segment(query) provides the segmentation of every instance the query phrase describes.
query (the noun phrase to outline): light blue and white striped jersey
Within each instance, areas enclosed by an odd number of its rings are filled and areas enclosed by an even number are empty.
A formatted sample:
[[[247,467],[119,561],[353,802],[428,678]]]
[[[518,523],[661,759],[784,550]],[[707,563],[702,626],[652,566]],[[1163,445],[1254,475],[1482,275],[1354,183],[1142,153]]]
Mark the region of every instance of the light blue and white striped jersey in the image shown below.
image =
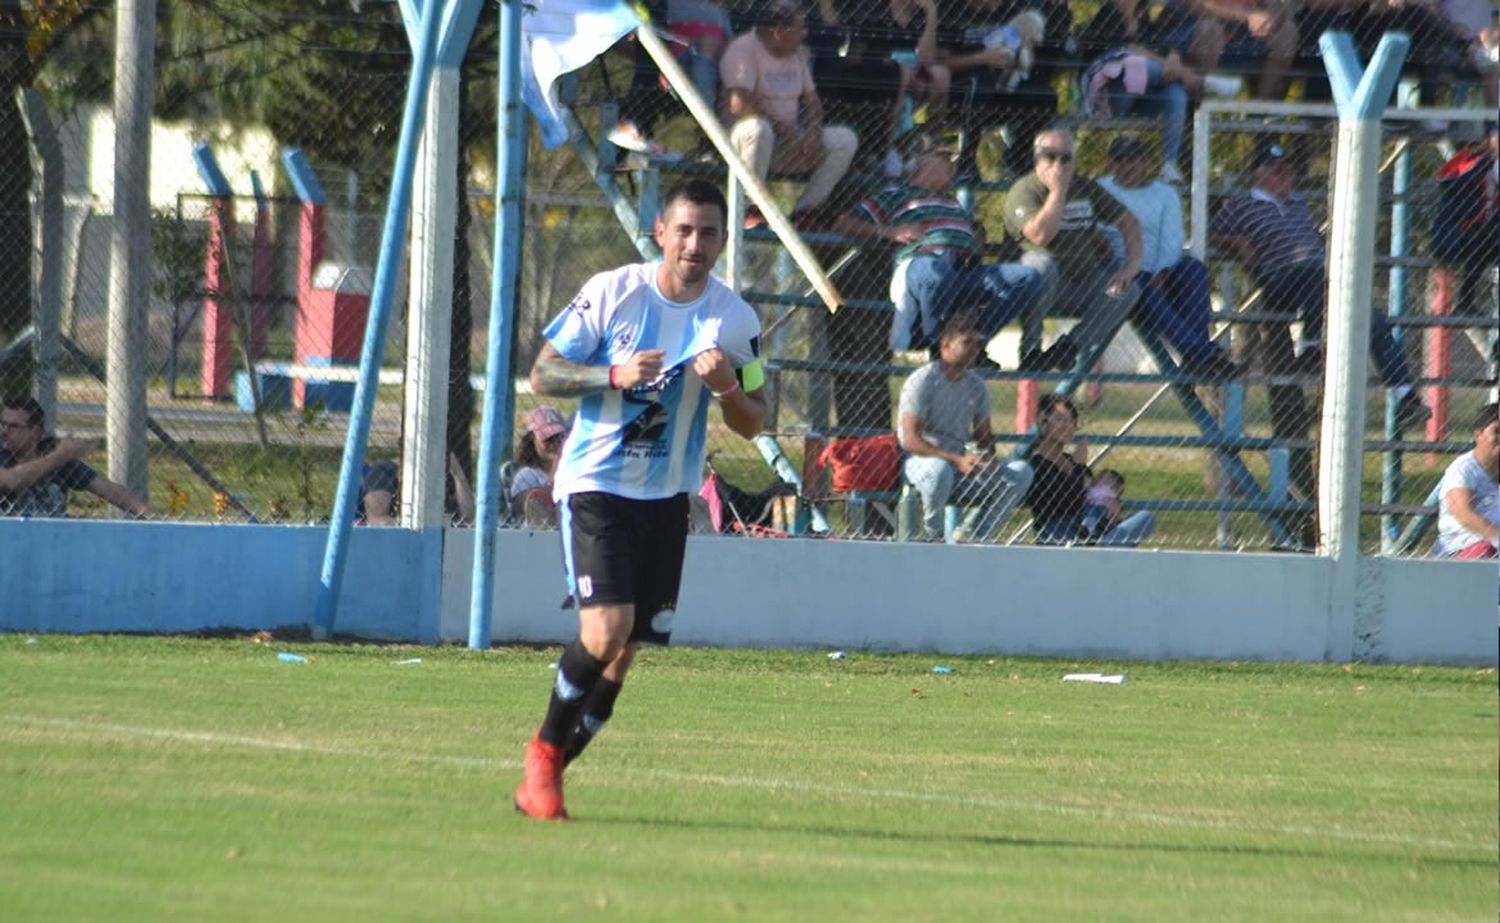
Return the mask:
[[[689,303],[674,303],[661,294],[656,284],[657,262],[629,265],[593,276],[563,312],[545,329],[544,335],[561,356],[575,363],[599,366],[624,364],[636,351],[664,349],[663,371],[656,381],[631,389],[591,394],[581,401],[555,474],[554,495],[559,501],[573,493],[602,491],[634,499],[659,499],[697,490],[701,483],[710,392],[691,367],[696,354],[717,346],[737,371],[758,358],[760,326],[756,312],[720,280],[710,277],[702,296]]]

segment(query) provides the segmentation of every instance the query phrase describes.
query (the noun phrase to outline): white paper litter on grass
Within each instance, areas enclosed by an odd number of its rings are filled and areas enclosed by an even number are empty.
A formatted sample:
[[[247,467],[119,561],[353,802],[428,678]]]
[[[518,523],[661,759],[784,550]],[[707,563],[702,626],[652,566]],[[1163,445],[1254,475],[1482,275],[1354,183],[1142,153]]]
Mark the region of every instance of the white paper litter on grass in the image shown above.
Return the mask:
[[[1123,684],[1127,678],[1121,674],[1083,673],[1070,673],[1063,677],[1063,681],[1072,681],[1108,684]]]

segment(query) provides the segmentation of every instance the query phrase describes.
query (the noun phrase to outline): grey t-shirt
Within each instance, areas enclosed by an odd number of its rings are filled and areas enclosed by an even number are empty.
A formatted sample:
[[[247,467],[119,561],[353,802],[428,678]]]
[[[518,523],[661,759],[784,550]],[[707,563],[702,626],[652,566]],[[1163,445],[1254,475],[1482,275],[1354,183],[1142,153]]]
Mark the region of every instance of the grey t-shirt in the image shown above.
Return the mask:
[[[905,382],[900,393],[899,413],[910,413],[921,421],[919,431],[925,440],[947,452],[960,453],[973,435],[975,423],[989,420],[990,412],[989,394],[983,379],[972,372],[967,372],[957,381],[950,380],[943,374],[939,363],[934,361],[913,372]]]

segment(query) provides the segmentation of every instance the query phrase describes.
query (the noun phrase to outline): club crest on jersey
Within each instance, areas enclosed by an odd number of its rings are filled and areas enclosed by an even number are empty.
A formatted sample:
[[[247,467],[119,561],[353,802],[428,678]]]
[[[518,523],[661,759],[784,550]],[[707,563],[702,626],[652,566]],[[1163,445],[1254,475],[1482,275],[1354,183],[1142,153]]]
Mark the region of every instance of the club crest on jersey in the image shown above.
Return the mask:
[[[566,310],[575,312],[579,314],[585,314],[591,309],[591,303],[581,292],[574,297],[567,307]]]

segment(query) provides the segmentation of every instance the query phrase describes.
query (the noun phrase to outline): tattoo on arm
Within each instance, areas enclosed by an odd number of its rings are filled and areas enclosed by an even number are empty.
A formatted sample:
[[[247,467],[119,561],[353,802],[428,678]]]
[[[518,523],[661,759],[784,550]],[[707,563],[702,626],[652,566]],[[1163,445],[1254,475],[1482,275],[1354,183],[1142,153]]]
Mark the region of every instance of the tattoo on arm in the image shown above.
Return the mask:
[[[578,364],[564,358],[549,344],[545,344],[532,369],[531,380],[533,388],[538,394],[561,397],[582,396],[611,390],[610,381],[610,367]]]

